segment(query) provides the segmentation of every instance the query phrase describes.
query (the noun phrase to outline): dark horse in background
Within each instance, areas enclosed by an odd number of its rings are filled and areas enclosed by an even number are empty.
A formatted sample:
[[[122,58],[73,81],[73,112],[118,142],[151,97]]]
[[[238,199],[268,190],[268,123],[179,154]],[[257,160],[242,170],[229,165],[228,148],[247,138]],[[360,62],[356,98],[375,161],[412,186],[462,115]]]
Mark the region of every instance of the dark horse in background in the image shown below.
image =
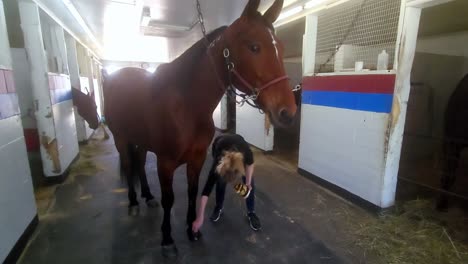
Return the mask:
[[[462,151],[466,148],[468,148],[468,74],[466,74],[462,80],[458,84],[455,90],[449,99],[445,114],[445,125],[444,129],[445,134],[444,147],[446,163],[446,170],[442,176],[441,181],[441,187],[445,190],[450,190],[456,179],[457,170],[459,166]],[[448,203],[448,197],[446,194],[442,194],[438,202],[438,209],[444,210],[447,209]]]
[[[274,33],[273,23],[281,12],[283,1],[278,0],[262,15],[257,11],[260,0],[249,0],[241,16],[229,27],[216,30],[209,36],[210,45],[202,39],[173,62],[162,65],[154,75],[145,70],[134,68],[124,68],[104,78],[105,114],[107,123],[114,136],[116,146],[127,178],[132,175],[132,160],[130,150],[137,150],[143,161],[146,151],[154,152],[157,157],[157,168],[161,190],[161,202],[164,212],[161,229],[163,234],[162,243],[164,256],[175,255],[177,251],[171,233],[171,209],[174,203],[173,178],[175,169],[183,164],[187,164],[188,199],[188,210],[186,218],[188,239],[195,240],[198,234],[193,234],[190,227],[196,216],[196,202],[200,172],[205,160],[207,149],[215,133],[212,114],[231,81],[242,93],[254,94],[253,87],[260,87],[256,104],[267,114],[276,126],[286,126],[291,124],[297,109],[293,92],[286,79],[283,61],[283,46]],[[129,183],[129,193],[130,205],[137,205],[136,192]],[[229,49],[229,69],[223,55]]]
[[[98,129],[101,124],[106,140],[109,137],[102,123],[100,122],[98,113],[97,112],[97,106],[95,100],[94,94],[93,92],[86,94],[80,90],[72,87],[71,92],[72,90],[73,105],[77,107],[78,114],[87,122],[90,128],[94,130]]]

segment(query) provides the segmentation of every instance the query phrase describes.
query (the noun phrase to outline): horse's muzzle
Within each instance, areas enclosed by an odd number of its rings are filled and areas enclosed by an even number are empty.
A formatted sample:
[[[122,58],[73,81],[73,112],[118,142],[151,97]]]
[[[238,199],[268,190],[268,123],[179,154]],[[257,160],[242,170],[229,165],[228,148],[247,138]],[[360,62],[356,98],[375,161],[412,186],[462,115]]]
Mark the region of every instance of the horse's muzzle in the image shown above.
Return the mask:
[[[290,126],[292,125],[294,121],[295,115],[290,113],[287,109],[284,108],[280,110],[278,115],[279,119],[278,121],[284,126]]]

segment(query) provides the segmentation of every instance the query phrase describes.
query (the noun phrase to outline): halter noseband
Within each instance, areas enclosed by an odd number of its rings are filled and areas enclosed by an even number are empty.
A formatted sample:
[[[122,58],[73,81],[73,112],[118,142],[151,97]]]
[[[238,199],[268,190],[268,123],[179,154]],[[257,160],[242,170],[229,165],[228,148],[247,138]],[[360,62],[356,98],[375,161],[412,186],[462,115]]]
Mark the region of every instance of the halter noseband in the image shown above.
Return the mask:
[[[241,75],[236,69],[234,64],[230,58],[230,52],[228,48],[223,49],[223,55],[228,72],[229,85],[228,90],[239,96],[243,98],[240,103],[241,105],[245,102],[254,107],[259,108],[255,101],[258,97],[261,92],[267,88],[275,84],[284,80],[288,80],[290,78],[286,75],[284,75],[276,78],[259,87],[255,87],[244,78]],[[247,88],[251,91],[251,95],[236,93],[235,89],[232,83],[232,77],[231,73]],[[249,102],[250,99],[254,102]]]

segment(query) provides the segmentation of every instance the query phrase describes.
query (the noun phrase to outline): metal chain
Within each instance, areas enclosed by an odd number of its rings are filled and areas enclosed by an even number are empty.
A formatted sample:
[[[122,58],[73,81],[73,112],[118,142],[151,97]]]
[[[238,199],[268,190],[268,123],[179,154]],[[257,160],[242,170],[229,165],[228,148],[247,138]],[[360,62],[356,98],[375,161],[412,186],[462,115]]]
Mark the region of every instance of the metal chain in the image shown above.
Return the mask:
[[[198,22],[200,25],[202,33],[205,39],[206,39],[206,31],[204,23],[203,12],[202,14],[201,6],[199,0],[196,0],[196,6],[198,14]]]
[[[359,9],[354,17],[352,22],[344,36],[335,49],[330,55],[325,62],[320,65],[319,68],[314,75],[316,75],[322,71],[323,67],[329,63],[335,56],[336,54],[347,39],[354,28],[356,24],[359,17],[360,17],[365,5],[367,2],[367,0],[363,0]]]

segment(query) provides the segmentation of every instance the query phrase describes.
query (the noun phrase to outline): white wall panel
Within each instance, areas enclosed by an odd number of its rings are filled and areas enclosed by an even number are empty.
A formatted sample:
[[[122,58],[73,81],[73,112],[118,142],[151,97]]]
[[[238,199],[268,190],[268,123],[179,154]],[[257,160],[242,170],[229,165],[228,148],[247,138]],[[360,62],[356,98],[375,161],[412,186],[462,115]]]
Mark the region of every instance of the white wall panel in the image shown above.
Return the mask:
[[[24,139],[22,132],[21,120],[18,115],[7,119],[0,120],[0,166],[1,170],[0,185],[0,207],[3,211],[0,215],[0,261],[4,260],[17,241],[36,214],[36,207],[34,198],[32,182]]]
[[[53,105],[53,113],[55,121],[56,136],[57,140],[60,160],[60,165],[63,171],[66,169],[77,155],[79,150],[78,147],[74,113],[72,100],[68,100],[63,102]]]
[[[385,154],[385,137],[388,124],[388,114],[311,105],[303,103],[302,108],[301,135],[299,161],[299,167],[364,199],[380,206],[380,200]]]
[[[260,113],[258,109],[252,107],[246,104],[241,107],[237,105],[236,110],[236,133],[242,135],[248,143],[253,145],[256,147],[265,151],[269,151],[273,150],[274,136],[274,130],[273,125],[269,125],[265,115]]]

